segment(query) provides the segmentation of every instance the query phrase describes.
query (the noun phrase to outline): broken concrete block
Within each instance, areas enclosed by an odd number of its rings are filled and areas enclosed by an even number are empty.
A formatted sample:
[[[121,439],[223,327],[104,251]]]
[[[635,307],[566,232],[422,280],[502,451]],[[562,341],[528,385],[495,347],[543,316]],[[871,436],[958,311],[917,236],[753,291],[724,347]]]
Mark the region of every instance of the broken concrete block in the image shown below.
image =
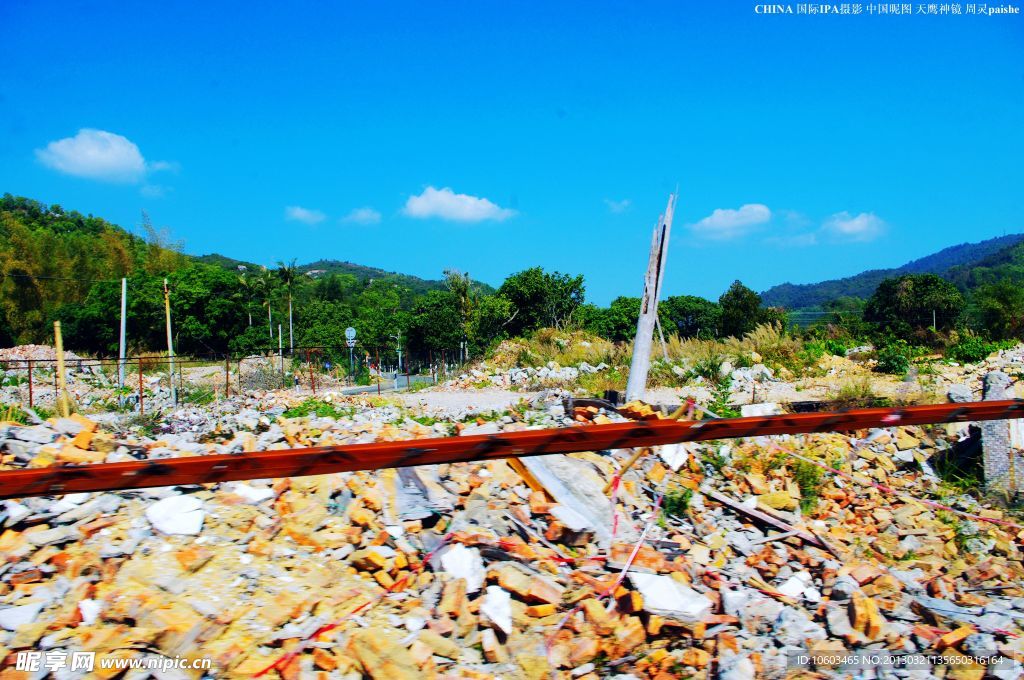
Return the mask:
[[[146,508],[145,515],[154,528],[162,533],[167,534],[198,535],[201,531],[205,515],[202,502],[193,496],[187,495],[175,495],[159,500]]]
[[[479,591],[483,584],[485,576],[485,571],[480,553],[477,548],[467,548],[461,544],[455,544],[445,551],[440,558],[443,570],[456,578],[462,578],[466,580],[468,593],[474,593]]]
[[[421,674],[411,655],[406,648],[390,636],[380,631],[360,630],[352,635],[346,648],[347,652],[358,661],[367,675],[374,680],[420,680]]]
[[[15,631],[20,627],[34,622],[37,617],[42,610],[44,605],[42,602],[32,602],[34,603],[0,609],[0,626],[6,630],[11,631]]]
[[[496,577],[500,586],[518,595],[528,602],[538,602],[556,604],[561,602],[564,591],[563,587],[547,578],[539,575],[532,575],[516,565],[505,564],[492,572]]]
[[[771,509],[780,510],[794,510],[797,506],[797,500],[785,491],[779,491],[764,494],[757,496],[758,503]]]
[[[512,633],[511,595],[499,586],[488,586],[483,602],[480,606],[480,611],[486,618],[506,635]]]
[[[699,623],[710,612],[713,605],[710,599],[668,576],[630,571],[628,575],[630,580],[643,596],[645,611],[689,623]]]

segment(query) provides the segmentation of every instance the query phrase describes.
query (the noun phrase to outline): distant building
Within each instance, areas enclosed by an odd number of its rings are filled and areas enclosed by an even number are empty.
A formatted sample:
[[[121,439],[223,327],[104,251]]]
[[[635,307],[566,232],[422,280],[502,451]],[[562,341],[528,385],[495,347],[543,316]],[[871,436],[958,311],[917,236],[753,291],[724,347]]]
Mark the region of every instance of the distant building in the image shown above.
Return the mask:
[[[310,270],[305,273],[312,278],[316,278],[323,274],[327,273],[327,270],[320,269]]]

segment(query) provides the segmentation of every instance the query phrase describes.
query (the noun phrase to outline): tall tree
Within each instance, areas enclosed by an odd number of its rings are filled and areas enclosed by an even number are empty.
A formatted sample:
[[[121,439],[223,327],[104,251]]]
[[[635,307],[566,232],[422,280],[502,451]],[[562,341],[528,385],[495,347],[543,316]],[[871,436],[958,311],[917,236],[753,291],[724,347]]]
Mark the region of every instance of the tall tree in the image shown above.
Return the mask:
[[[573,277],[559,272],[549,273],[537,266],[509,276],[499,289],[498,294],[509,300],[516,315],[509,325],[509,332],[513,335],[521,335],[545,326],[561,328],[569,324],[584,301],[584,279],[582,275]]]
[[[468,340],[470,332],[470,321],[474,304],[474,297],[472,292],[471,281],[468,273],[463,273],[454,269],[445,269],[444,273],[446,287],[455,300],[459,319],[459,324],[462,336],[459,342],[468,344]],[[468,360],[468,355],[463,357]]]
[[[973,300],[978,320],[983,328],[992,336],[999,339],[1018,338],[1024,334],[1024,289],[1008,280],[982,285],[974,293]]]
[[[590,329],[598,335],[607,339],[617,341],[632,340],[636,333],[637,321],[640,314],[641,304],[641,298],[621,296],[614,299],[607,309],[599,309],[590,321]]]
[[[274,337],[272,318],[272,310],[277,278],[274,273],[263,266],[254,281],[255,288],[268,312],[268,326],[269,336],[272,346]]]
[[[690,338],[694,337],[709,338],[716,336],[722,321],[722,309],[719,304],[697,296],[687,295],[667,297],[659,306],[660,315],[667,332],[673,331],[683,338]]]
[[[461,315],[461,305],[456,293],[448,291],[430,291],[419,300],[411,315],[409,330],[409,347],[420,350],[428,350],[439,356],[442,350],[451,350],[466,340]]]
[[[910,274],[883,280],[865,306],[864,320],[877,324],[880,330],[909,341],[922,336],[925,329],[935,324],[936,330],[950,330],[959,320],[964,307],[964,298],[955,285],[934,274]]]
[[[761,321],[761,297],[754,291],[736,280],[719,299],[719,305],[721,309],[721,325],[720,334],[724,337],[741,337],[754,328]]]
[[[238,283],[242,291],[245,307],[248,317],[248,326],[252,327],[252,312],[251,305],[254,289],[253,281],[248,278],[246,271],[241,271],[237,276]]]
[[[293,289],[298,279],[299,274],[295,258],[288,264],[279,261],[277,272],[285,288],[288,298],[289,330],[289,348],[292,353],[294,352],[293,311]]]

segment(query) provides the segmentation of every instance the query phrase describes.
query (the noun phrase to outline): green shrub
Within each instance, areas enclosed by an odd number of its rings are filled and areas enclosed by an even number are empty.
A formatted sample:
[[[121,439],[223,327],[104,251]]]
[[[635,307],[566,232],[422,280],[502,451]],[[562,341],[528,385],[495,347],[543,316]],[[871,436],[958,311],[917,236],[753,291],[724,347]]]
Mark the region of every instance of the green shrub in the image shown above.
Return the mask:
[[[714,383],[718,381],[723,361],[721,355],[710,354],[699,358],[693,365],[692,372],[695,377],[699,376],[710,382]]]
[[[896,340],[878,349],[877,354],[877,364],[876,368],[879,372],[898,375],[905,374],[909,367],[910,363],[911,351],[907,343],[901,340]]]
[[[803,348],[798,352],[798,356],[802,363],[809,366],[818,362],[826,352],[825,342],[816,340],[812,340],[804,343]]]
[[[849,348],[840,340],[832,338],[829,338],[824,341],[824,348],[826,352],[835,356],[845,357],[846,353]]]
[[[968,335],[960,338],[958,342],[947,348],[945,357],[960,363],[974,363],[982,361],[1001,347],[1000,343],[992,342],[975,335]]]

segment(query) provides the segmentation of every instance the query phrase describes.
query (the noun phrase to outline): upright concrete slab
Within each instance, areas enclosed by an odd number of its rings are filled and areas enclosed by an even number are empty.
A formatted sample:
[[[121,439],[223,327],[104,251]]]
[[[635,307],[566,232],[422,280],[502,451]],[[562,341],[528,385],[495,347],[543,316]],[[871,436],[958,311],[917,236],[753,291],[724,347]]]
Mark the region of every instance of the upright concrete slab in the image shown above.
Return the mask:
[[[1022,486],[1022,459],[1019,451],[1014,449],[1011,440],[1011,420],[993,420],[981,423],[983,458],[983,467],[986,490],[999,493],[1015,494]],[[1002,400],[1015,398],[1010,378],[999,370],[987,374],[984,379],[983,400]],[[1014,424],[1015,429],[1020,427],[1019,422]]]
[[[566,455],[550,455],[519,459],[556,502],[568,508],[576,515],[585,521],[587,529],[593,531],[599,545],[604,549],[608,549],[612,541],[612,528],[616,528],[615,541],[628,543],[637,540],[639,534],[628,517],[620,515],[618,523],[614,522],[614,508],[610,499],[603,491],[605,481],[586,463]]]

